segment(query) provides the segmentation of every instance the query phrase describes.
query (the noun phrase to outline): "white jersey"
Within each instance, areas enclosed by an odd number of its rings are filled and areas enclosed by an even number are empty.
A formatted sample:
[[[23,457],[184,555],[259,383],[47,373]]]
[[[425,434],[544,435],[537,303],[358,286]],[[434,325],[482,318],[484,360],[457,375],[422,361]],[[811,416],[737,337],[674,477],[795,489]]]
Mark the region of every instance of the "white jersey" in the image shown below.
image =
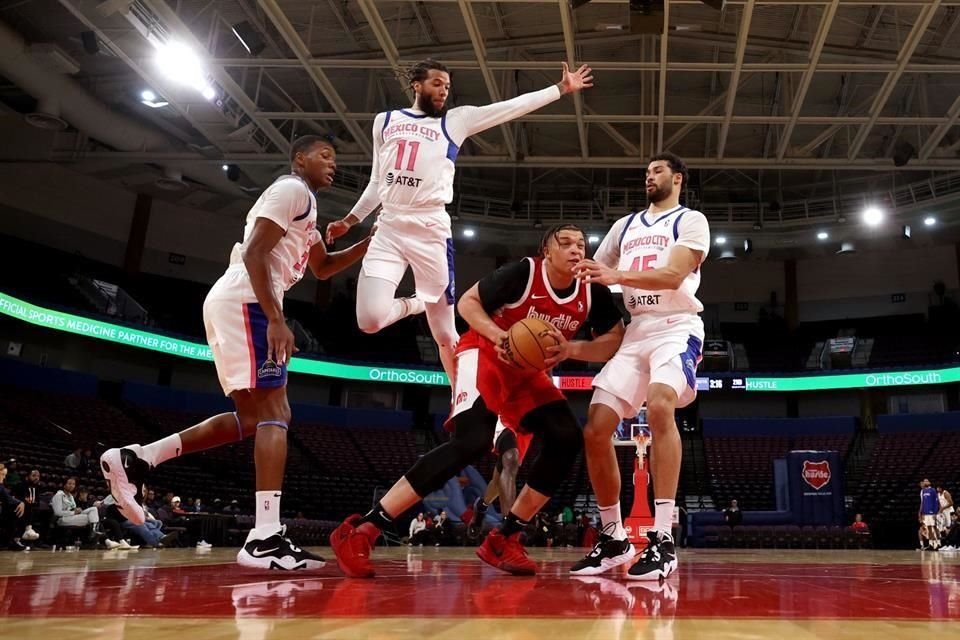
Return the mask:
[[[232,279],[231,289],[237,287],[241,290],[234,293],[248,302],[257,302],[242,256],[241,245],[248,241],[258,218],[265,218],[275,223],[284,230],[284,234],[270,252],[269,265],[274,288],[278,298],[282,299],[283,293],[301,279],[307,267],[311,247],[321,239],[317,228],[317,211],[316,198],[307,185],[298,175],[287,175],[279,178],[267,188],[252,207],[247,215],[242,243],[235,244],[231,252],[227,273],[240,273],[243,277]]]
[[[669,211],[650,215],[647,211],[628,215],[617,221],[609,231],[594,256],[595,260],[609,267],[623,271],[644,271],[667,266],[673,246],[684,246],[703,253],[703,260],[707,255],[710,243],[709,226],[705,216],[700,212],[679,206]],[[677,313],[700,313],[704,307],[696,297],[701,278],[699,266],[685,278],[679,289],[651,291],[623,286],[624,303],[630,314],[634,316],[649,313],[670,314]]]
[[[396,110],[378,114],[373,123],[373,162],[369,184],[350,213],[361,220],[382,204],[384,215],[423,214],[446,214],[445,205],[452,202],[455,162],[461,146],[468,137],[541,108],[561,97],[559,88],[555,85],[545,89],[525,94],[512,99],[480,107],[466,106],[452,108],[439,118],[431,117],[414,108]]]

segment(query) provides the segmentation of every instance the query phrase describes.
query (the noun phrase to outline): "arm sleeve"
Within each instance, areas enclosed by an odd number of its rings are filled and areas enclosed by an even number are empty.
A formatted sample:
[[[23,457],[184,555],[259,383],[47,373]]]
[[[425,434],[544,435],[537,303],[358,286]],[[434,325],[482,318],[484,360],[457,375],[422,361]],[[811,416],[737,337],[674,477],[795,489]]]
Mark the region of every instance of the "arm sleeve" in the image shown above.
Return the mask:
[[[451,109],[446,119],[448,131],[455,144],[460,145],[468,137],[541,108],[559,99],[562,95],[558,86],[553,85],[538,91],[526,93],[511,99],[479,107],[475,106],[465,106]]]
[[[487,275],[478,282],[478,291],[483,310],[490,314],[506,304],[516,302],[523,296],[530,274],[530,260],[524,259],[517,262],[513,262],[501,267],[491,274]]]
[[[381,113],[375,117],[372,129],[372,138],[373,144],[371,173],[369,181],[362,194],[349,213],[362,221],[380,205],[380,199],[378,194],[380,169],[379,164],[379,153],[382,142],[385,114]]]
[[[702,212],[691,210],[684,213],[678,226],[677,245],[684,246],[696,251],[701,251],[703,254],[702,260],[706,259],[709,250],[710,240],[709,223]]]
[[[263,193],[256,217],[270,220],[286,231],[294,218],[303,214],[305,210],[311,207],[310,195],[307,189],[300,180],[290,179],[284,179],[273,184]]]
[[[620,253],[620,237],[627,222],[628,217],[624,217],[619,220],[612,226],[596,251],[593,257],[595,261],[611,268],[617,268],[619,263]]]
[[[613,299],[613,294],[607,286],[596,283],[591,283],[591,306],[588,316],[587,321],[594,336],[600,336],[605,334],[615,327],[623,318]]]

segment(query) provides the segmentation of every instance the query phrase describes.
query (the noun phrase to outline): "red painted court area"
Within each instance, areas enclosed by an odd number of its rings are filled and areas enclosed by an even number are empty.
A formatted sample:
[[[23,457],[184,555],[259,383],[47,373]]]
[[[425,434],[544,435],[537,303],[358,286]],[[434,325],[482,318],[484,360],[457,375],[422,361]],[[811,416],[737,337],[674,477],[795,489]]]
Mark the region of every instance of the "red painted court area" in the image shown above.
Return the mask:
[[[686,552],[679,573],[663,584],[630,582],[618,577],[571,578],[565,572],[577,555],[576,551],[535,552],[542,573],[532,578],[515,578],[490,569],[471,557],[470,550],[395,549],[379,553],[379,576],[373,580],[344,579],[332,563],[319,573],[291,575],[245,571],[230,562],[232,552],[225,550],[199,557],[191,551],[120,553],[62,553],[4,554],[0,559],[0,613],[5,617],[41,618],[62,615],[118,617],[129,616],[183,617],[209,619],[239,617],[353,619],[413,618],[425,621],[440,618],[550,618],[557,619],[612,617],[719,619],[952,621],[960,618],[960,566],[954,556],[914,552],[814,553]]]

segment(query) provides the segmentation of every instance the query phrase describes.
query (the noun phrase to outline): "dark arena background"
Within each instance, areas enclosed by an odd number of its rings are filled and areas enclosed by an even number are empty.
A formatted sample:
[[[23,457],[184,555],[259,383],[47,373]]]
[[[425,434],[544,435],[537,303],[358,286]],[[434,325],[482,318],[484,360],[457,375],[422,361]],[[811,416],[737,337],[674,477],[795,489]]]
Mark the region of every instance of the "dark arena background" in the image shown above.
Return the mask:
[[[8,638],[133,639],[440,638],[765,639],[960,638],[960,528],[945,507],[938,545],[919,534],[920,482],[960,495],[960,0],[499,0],[0,0],[0,464],[0,525],[0,625]],[[537,252],[543,230],[562,221],[584,229],[589,257],[617,219],[644,208],[647,159],[664,149],[684,158],[691,170],[680,201],[709,220],[712,240],[698,295],[706,332],[694,403],[676,412],[683,453],[675,523],[681,565],[666,581],[632,582],[617,573],[572,577],[567,570],[596,542],[600,520],[583,453],[526,536],[537,575],[517,578],[489,569],[473,553],[482,535],[464,524],[497,464],[491,452],[398,519],[374,549],[377,579],[344,578],[326,545],[343,518],[368,511],[422,454],[447,441],[450,389],[425,317],[412,315],[375,334],[360,332],[355,311],[359,263],[327,281],[308,276],[286,294],[283,310],[299,349],[291,364],[288,391],[292,411],[281,516],[292,539],[329,559],[320,571],[290,573],[243,568],[234,560],[254,522],[254,439],[172,460],[149,473],[146,506],[163,523],[162,538],[124,540],[97,524],[64,527],[52,507],[68,478],[77,477],[76,502],[108,519],[107,488],[97,459],[110,447],[155,441],[231,408],[218,383],[201,316],[204,298],[224,270],[251,206],[274,179],[288,172],[291,143],[301,135],[325,135],[336,147],[337,176],[316,198],[319,230],[348,213],[371,177],[373,117],[412,105],[404,69],[429,56],[451,69],[450,106],[490,104],[557,83],[562,63],[591,65],[595,86],[469,138],[459,150],[451,214],[458,296],[496,268]],[[617,449],[624,516],[646,509],[646,461],[632,439],[645,423],[643,412],[624,423]],[[584,423],[599,366],[566,360],[551,373]],[[408,541],[411,519],[444,510],[449,520]],[[342,249],[366,235],[369,221],[327,249]],[[491,506],[485,528],[498,526],[501,514]],[[409,271],[397,295],[415,293]]]

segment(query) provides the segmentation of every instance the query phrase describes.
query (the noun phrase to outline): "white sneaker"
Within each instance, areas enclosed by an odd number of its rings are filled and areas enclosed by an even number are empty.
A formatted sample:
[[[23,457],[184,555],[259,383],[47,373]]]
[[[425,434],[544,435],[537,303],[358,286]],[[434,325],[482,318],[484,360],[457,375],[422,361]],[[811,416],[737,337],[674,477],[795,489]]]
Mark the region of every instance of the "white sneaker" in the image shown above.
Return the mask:
[[[132,445],[128,447],[108,449],[100,458],[101,473],[108,482],[113,496],[122,515],[134,525],[142,525],[145,521],[143,506],[142,486],[150,469],[149,464],[138,456],[142,448],[138,445]]]
[[[39,534],[33,529],[31,525],[27,525],[21,539],[25,541],[35,541],[39,539]]]
[[[196,545],[197,548],[202,549],[208,549],[212,548],[213,545],[209,543],[204,540],[200,540]]]
[[[322,568],[326,563],[322,558],[297,546],[286,537],[286,526],[282,525],[271,534],[264,534],[255,528],[251,530],[244,545],[237,555],[237,563],[244,567],[262,569],[299,570],[303,569],[310,570]]]
[[[119,543],[120,547],[119,548],[123,550],[137,550],[141,547],[138,545],[131,545],[128,540],[122,539]]]
[[[108,550],[113,550],[122,548],[122,545],[120,543],[108,538],[103,541]]]

